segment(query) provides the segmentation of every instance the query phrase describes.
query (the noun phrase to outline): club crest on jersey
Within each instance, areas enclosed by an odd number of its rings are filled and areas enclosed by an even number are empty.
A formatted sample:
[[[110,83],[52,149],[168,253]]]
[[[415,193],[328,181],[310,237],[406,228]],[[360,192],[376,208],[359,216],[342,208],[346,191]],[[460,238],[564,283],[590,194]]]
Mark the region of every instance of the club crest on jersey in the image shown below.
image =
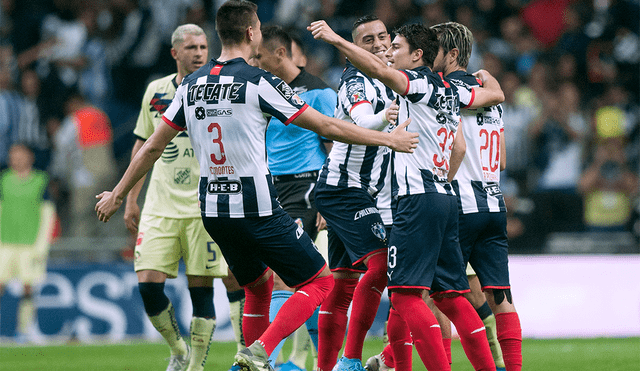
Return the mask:
[[[374,235],[382,241],[385,241],[387,238],[386,234],[386,230],[383,224],[379,222],[377,222],[372,225],[371,229]]]
[[[157,112],[157,116],[164,114],[164,113],[170,104],[172,100],[164,97],[168,94],[166,93],[155,93],[153,97],[150,102],[150,107],[151,105],[150,112]]]
[[[222,100],[227,100],[233,102],[241,101],[240,90],[244,85],[243,83],[230,82],[232,83],[216,83],[196,84],[190,87],[188,93],[187,98],[189,105],[193,105],[196,101],[203,101],[210,104],[215,104]]]
[[[235,180],[230,180],[228,181],[210,181],[207,185],[207,192],[211,194],[238,194],[242,192],[242,182]]]
[[[175,169],[174,170],[174,180],[175,184],[191,184],[191,169],[189,168],[177,168]]]

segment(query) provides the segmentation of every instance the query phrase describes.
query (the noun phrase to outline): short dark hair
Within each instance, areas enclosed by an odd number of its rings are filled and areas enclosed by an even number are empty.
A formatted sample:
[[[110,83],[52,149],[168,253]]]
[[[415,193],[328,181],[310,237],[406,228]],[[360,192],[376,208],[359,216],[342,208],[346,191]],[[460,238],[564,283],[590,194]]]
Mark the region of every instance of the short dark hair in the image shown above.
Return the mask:
[[[270,25],[262,28],[262,38],[263,45],[269,49],[272,53],[277,47],[282,46],[286,48],[287,56],[291,57],[291,49],[292,39],[290,35],[281,27],[277,25]]]
[[[236,45],[242,43],[245,36],[245,32],[247,28],[256,24],[258,8],[256,4],[245,0],[229,0],[220,7],[216,15],[216,29],[222,44],[227,44]]]
[[[380,19],[375,15],[371,14],[360,17],[353,24],[351,32],[353,42],[354,40],[355,42],[355,32],[357,28],[361,25],[375,21],[376,21]]]
[[[422,60],[425,66],[432,67],[434,61],[439,49],[439,43],[437,35],[435,31],[421,24],[414,24],[404,25],[398,28],[394,29],[393,33],[397,35],[402,36],[407,40],[411,52],[420,48],[423,51]]]

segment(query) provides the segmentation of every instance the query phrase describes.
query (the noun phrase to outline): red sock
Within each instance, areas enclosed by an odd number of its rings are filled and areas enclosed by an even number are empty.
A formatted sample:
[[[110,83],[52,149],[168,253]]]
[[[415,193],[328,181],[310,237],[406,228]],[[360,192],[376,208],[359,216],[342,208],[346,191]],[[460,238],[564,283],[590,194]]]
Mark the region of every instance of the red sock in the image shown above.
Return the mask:
[[[390,343],[385,346],[385,347],[380,355],[381,359],[386,366],[390,368],[395,368],[395,364],[393,350]]]
[[[344,341],[348,318],[347,314],[358,280],[359,279],[335,279],[335,284],[333,289],[325,301],[321,304],[318,320],[318,371],[331,371],[337,362],[338,354],[342,346]]]
[[[497,333],[497,337],[501,347],[506,368],[507,371],[520,371],[522,367],[522,351],[521,347],[522,341],[522,335],[521,326],[518,314],[515,312],[508,312],[504,313],[495,313]]]
[[[271,354],[275,348],[281,341],[292,333],[305,323],[311,316],[315,310],[325,299],[331,291],[334,285],[333,275],[330,275],[322,277],[316,278],[306,285],[299,287],[296,291],[282,306],[272,323],[259,339],[268,355]]]
[[[362,351],[365,337],[375,318],[380,302],[382,293],[387,285],[387,257],[386,253],[377,253],[369,258],[367,265],[367,271],[361,278],[355,290],[353,298],[344,353],[345,357],[351,359],[362,359]]]
[[[395,367],[396,371],[412,371],[412,355],[413,349],[411,335],[409,328],[398,312],[393,307],[390,311],[388,323],[388,332],[390,344],[392,351],[394,364],[392,365],[385,361],[386,366]]]
[[[452,354],[451,349],[452,339],[450,338],[443,338],[442,341],[443,341],[443,345],[445,349],[445,352],[447,356],[449,364],[452,364]]]
[[[260,337],[269,325],[269,313],[272,291],[274,283],[273,274],[267,281],[262,284],[252,287],[245,287],[245,300],[242,327],[245,342],[248,346]]]
[[[440,327],[435,317],[422,298],[421,292],[392,292],[391,299],[394,308],[400,315],[410,329],[414,345],[423,363],[429,371],[451,370],[443,347],[442,338]]]
[[[436,305],[451,321],[455,326],[460,337],[463,348],[468,358],[475,370],[496,370],[496,368],[488,342],[484,325],[482,321],[473,307],[465,297],[460,295],[450,298],[434,299]]]

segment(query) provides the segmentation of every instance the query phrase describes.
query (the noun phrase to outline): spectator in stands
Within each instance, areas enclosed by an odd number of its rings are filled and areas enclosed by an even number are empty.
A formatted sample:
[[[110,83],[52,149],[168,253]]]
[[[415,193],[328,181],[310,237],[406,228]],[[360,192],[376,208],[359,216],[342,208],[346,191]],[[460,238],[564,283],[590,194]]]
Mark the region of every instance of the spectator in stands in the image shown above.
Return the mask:
[[[611,137],[600,140],[597,144],[593,161],[581,176],[579,189],[584,198],[584,219],[587,229],[593,231],[621,231],[625,230],[631,217],[634,197],[638,196],[638,175],[628,168],[624,154],[622,137]]]
[[[71,95],[66,99],[65,107],[67,114],[60,127],[56,130],[54,140],[54,149],[50,173],[69,190],[71,203],[70,210],[71,225],[69,226],[71,235],[75,237],[96,237],[102,234],[103,226],[95,219],[93,206],[95,202],[95,196],[105,187],[109,187],[114,180],[116,168],[112,146],[113,140],[113,134],[110,121],[106,114],[97,108],[87,104],[82,96],[76,93]]]
[[[9,148],[17,140],[18,126],[20,118],[20,98],[19,93],[15,91],[11,73],[9,66],[4,61],[8,59],[7,55],[12,53],[10,46],[4,45],[0,47],[0,112],[3,112],[0,116],[0,170],[7,166]]]
[[[33,150],[35,157],[34,167],[38,169],[45,170],[48,165],[50,153],[50,149],[49,140],[44,126],[41,121],[40,107],[41,101],[41,88],[40,79],[34,70],[24,70],[20,80],[22,96],[20,118],[18,129],[18,141],[29,145]]]

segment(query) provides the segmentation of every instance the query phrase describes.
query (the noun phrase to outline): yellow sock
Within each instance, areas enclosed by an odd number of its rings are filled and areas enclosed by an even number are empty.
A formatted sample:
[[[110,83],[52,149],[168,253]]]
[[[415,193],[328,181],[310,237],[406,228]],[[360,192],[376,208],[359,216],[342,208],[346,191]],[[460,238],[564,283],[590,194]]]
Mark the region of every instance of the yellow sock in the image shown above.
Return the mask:
[[[498,367],[505,367],[502,353],[500,345],[497,338],[496,322],[495,317],[492,313],[491,315],[482,320],[484,324],[486,329],[486,333],[495,364]]]
[[[236,301],[230,303],[230,319],[234,332],[237,345],[237,350],[240,351],[246,347],[244,337],[242,331],[242,315],[243,315],[245,299],[243,299]]]
[[[18,332],[24,335],[28,335],[31,328],[34,322],[35,316],[35,308],[32,297],[24,297],[20,302],[18,312]]]
[[[215,319],[198,317],[193,317],[191,321],[190,331],[191,335],[191,353],[190,360],[187,371],[202,371],[206,362],[213,334],[215,329],[216,323]]]
[[[171,350],[171,355],[184,355],[188,353],[186,342],[185,342],[180,333],[176,318],[175,317],[175,310],[170,302],[169,306],[162,312],[155,316],[149,317],[151,322],[156,329],[163,337],[167,342]]]
[[[290,355],[289,360],[297,366],[302,369],[306,369],[306,361],[310,346],[312,343],[306,327],[303,323],[303,325],[295,331],[292,337],[292,350]]]

